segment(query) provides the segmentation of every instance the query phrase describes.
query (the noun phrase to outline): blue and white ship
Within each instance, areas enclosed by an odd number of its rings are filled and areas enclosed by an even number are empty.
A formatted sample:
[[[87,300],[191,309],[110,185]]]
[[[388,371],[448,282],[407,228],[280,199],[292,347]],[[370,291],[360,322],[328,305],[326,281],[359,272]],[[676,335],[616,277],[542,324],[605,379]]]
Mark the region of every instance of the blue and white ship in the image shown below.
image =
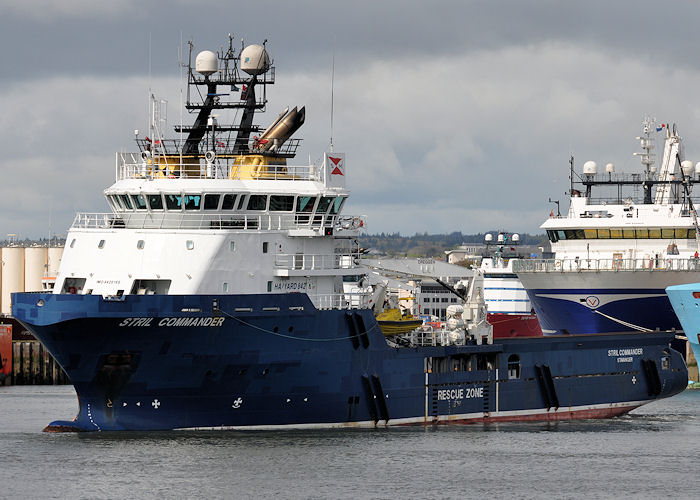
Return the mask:
[[[685,333],[687,340],[693,351],[696,360],[700,358],[700,283],[688,284],[671,286],[666,289],[668,297]]]
[[[547,232],[555,258],[517,261],[513,267],[527,291],[545,335],[598,333],[605,332],[669,330],[680,326],[665,292],[667,286],[700,281],[700,268],[697,219],[691,195],[693,185],[700,180],[700,166],[684,158],[682,139],[674,126],[656,126],[653,120],[646,118],[641,138],[643,172],[630,174],[616,173],[614,164],[607,164],[604,173],[599,173],[594,161],[585,162],[582,174],[575,173],[571,162],[570,207],[565,215],[553,214],[540,226]],[[665,136],[660,171],[654,165],[654,135],[659,128]]]
[[[300,141],[290,137],[304,121],[304,108],[286,109],[265,131],[253,124],[254,113],[266,107],[268,86],[274,83],[275,73],[265,44],[234,48],[230,37],[227,51],[199,53],[189,66],[187,107],[197,115],[193,126],[177,126],[183,140],[166,139],[162,133],[164,115],[155,99],[148,137],[137,137],[138,153],[117,155],[116,182],[104,191],[113,212],[104,214],[78,214],[70,229],[53,293],[14,293],[13,314],[48,348],[70,377],[79,398],[79,411],[74,420],[52,422],[46,431],[299,428],[445,424],[458,422],[571,419],[619,415],[648,402],[677,394],[686,386],[687,368],[679,353],[670,348],[671,333],[495,340],[483,319],[484,303],[456,308],[448,330],[385,338],[371,308],[380,294],[362,285],[358,236],[365,218],[341,214],[347,197],[345,156],[328,152],[318,164],[295,166],[289,163]],[[238,122],[231,125],[215,112],[236,111]]]

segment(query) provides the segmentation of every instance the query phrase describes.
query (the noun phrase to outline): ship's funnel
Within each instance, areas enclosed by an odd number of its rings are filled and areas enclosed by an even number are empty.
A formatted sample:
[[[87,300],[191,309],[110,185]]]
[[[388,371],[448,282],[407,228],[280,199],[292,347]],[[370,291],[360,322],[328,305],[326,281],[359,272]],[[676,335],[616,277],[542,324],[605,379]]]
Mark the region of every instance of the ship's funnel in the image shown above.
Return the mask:
[[[259,138],[258,140],[260,141],[264,140],[279,122],[286,116],[289,111],[289,107],[286,107],[283,111],[264,132]]]
[[[259,142],[259,151],[267,151],[276,152],[293,133],[303,125],[305,118],[305,106],[298,110],[295,106],[291,111],[284,116],[277,119],[275,123],[263,134],[263,138]]]

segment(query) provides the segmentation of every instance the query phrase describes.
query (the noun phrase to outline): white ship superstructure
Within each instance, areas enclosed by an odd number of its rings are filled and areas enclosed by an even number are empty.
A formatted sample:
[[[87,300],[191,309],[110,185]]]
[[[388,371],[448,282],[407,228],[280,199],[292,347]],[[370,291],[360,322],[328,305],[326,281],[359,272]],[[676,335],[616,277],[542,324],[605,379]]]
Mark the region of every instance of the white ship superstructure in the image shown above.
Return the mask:
[[[194,126],[175,128],[188,134],[183,141],[163,139],[160,102],[153,98],[152,120],[147,137],[136,137],[140,152],[116,154],[116,182],[104,191],[113,213],[78,213],[70,229],[54,293],[93,294],[118,297],[130,294],[166,294],[177,295],[306,292],[318,308],[341,307],[350,299],[343,289],[343,275],[358,275],[359,250],[356,239],[365,220],[340,215],[349,192],[345,188],[346,167],[344,154],[328,153],[319,164],[288,165],[300,142],[289,137],[304,122],[304,108],[286,109],[264,132],[251,123],[253,112],[265,109],[265,86],[274,83],[274,71],[265,47],[251,44],[235,56],[230,41],[228,53],[217,55],[206,50],[197,56],[195,68],[189,67],[189,88],[206,88],[199,101],[195,91],[188,90],[187,108],[199,112]],[[212,111],[231,109],[244,112],[240,125],[226,126]],[[352,299],[356,308],[366,299],[365,292]],[[241,93],[229,98],[228,87]],[[255,89],[263,88],[262,97],[256,97]]]

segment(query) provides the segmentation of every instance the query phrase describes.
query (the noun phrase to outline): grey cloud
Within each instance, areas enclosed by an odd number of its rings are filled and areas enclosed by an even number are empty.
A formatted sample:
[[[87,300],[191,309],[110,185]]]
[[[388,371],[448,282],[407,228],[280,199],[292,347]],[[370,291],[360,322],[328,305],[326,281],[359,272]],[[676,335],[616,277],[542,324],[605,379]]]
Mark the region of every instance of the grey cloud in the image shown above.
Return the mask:
[[[348,182],[354,192],[347,210],[370,215],[369,231],[478,231],[498,227],[533,233],[549,211],[548,196],[564,200],[569,154],[575,154],[578,166],[590,158],[629,171],[639,168],[634,153],[642,115],[652,112],[661,121],[675,120],[686,139],[687,157],[700,161],[700,107],[694,98],[700,75],[695,53],[695,25],[700,7],[686,1],[669,6],[659,2],[612,3],[524,2],[312,2],[198,3],[144,2],[110,10],[88,9],[85,2],[74,0],[70,5],[38,14],[0,4],[0,65],[0,130],[5,140],[0,172],[6,182],[0,234],[15,232],[30,236],[45,235],[47,203],[53,204],[54,227],[68,227],[74,210],[97,211],[106,209],[101,192],[113,179],[114,150],[132,150],[132,131],[145,125],[149,32],[152,42],[152,85],[158,96],[169,100],[170,125],[179,119],[179,74],[177,50],[181,38],[194,37],[197,49],[218,49],[229,31],[254,43],[267,38],[277,69],[277,83],[271,90],[267,115],[256,120],[264,126],[286,105],[307,105],[307,121],[298,135],[305,141],[297,162],[318,158],[329,142],[330,68],[335,38],[335,148],[348,154]],[[26,167],[45,173],[37,178],[15,174]]]

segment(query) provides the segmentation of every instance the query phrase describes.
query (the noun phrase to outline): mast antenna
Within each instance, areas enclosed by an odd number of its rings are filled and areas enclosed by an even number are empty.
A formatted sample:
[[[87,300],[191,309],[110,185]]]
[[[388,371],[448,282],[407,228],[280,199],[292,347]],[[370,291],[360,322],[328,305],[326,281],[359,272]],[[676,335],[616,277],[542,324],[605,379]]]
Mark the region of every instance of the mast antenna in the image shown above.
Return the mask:
[[[334,77],[335,57],[335,53],[336,37],[334,33],[333,51],[332,58],[332,70],[331,93],[331,97],[330,130],[330,153],[334,152],[333,138],[334,128]]]

